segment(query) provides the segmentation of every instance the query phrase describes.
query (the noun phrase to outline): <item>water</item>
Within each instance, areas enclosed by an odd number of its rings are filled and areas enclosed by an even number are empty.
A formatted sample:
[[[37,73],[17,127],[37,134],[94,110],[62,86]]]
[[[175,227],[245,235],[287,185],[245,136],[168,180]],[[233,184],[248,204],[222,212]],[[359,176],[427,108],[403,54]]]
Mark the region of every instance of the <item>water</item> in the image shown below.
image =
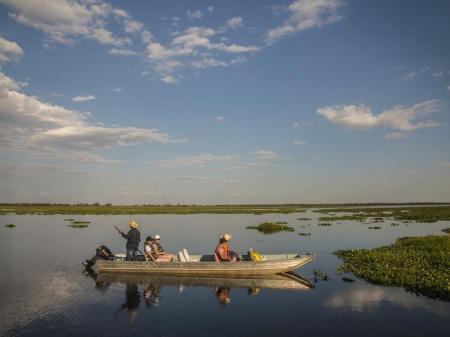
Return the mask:
[[[361,280],[350,283],[343,282],[340,275],[335,274],[339,261],[332,253],[335,249],[368,248],[389,244],[399,237],[441,233],[441,229],[450,226],[449,221],[430,224],[401,223],[398,227],[390,226],[391,221],[381,224],[382,230],[369,230],[364,223],[342,221],[329,227],[317,227],[317,214],[309,212],[289,215],[150,215],[124,216],[40,216],[14,215],[0,216],[0,261],[2,268],[0,279],[0,336],[116,336],[141,335],[164,336],[250,336],[302,336],[356,335],[375,336],[385,335],[406,336],[449,336],[450,303],[416,296],[398,288],[375,286]],[[318,281],[313,289],[288,290],[263,288],[246,288],[246,284],[220,282],[199,282],[194,279],[140,278],[110,279],[84,273],[80,262],[92,256],[96,247],[103,244],[117,252],[123,252],[125,243],[115,231],[113,225],[126,229],[128,219],[134,219],[141,223],[140,229],[143,237],[149,234],[161,234],[164,248],[173,253],[184,247],[191,253],[212,253],[220,233],[233,233],[232,248],[241,252],[253,248],[264,253],[317,252],[314,262],[296,271],[307,279],[313,281],[313,269],[322,269],[331,277],[330,281]],[[286,221],[298,231],[310,232],[311,236],[302,237],[293,232],[264,235],[244,227],[265,221]],[[70,229],[64,219],[68,217],[92,222],[87,229]],[[12,230],[3,226],[12,222],[18,226]],[[310,217],[312,221],[297,221],[298,217]],[[312,224],[302,229],[301,224]]]

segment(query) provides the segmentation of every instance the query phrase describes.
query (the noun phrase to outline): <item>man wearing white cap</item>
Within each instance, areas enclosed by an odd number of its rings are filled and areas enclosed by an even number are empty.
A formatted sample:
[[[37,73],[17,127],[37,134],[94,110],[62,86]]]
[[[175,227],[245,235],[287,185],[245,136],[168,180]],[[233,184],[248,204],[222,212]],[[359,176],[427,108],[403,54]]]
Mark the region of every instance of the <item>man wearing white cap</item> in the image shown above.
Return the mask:
[[[236,253],[230,250],[228,245],[228,241],[232,239],[232,235],[230,234],[225,234],[220,237],[219,242],[215,250],[215,253],[216,261],[221,262],[233,262],[237,261],[239,254]]]

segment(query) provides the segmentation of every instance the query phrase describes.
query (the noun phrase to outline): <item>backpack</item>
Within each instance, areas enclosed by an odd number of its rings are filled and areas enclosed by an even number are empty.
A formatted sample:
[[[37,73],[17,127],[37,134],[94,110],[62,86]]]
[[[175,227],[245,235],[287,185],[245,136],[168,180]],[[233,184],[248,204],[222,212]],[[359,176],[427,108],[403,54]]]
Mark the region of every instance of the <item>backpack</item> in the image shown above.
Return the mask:
[[[251,261],[259,262],[264,260],[262,254],[257,251],[250,249],[248,253],[248,255]]]

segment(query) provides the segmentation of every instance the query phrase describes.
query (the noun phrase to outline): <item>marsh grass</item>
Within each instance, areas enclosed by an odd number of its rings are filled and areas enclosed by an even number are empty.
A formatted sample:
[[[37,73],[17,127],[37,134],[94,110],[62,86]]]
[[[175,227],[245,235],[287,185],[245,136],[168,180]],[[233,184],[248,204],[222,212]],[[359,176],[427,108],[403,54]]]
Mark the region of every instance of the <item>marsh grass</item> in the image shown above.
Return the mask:
[[[379,226],[369,226],[368,229],[376,229],[377,230],[382,228]]]
[[[324,281],[328,281],[331,279],[327,276],[329,275],[321,269],[314,269],[313,272],[314,277],[314,281],[317,282],[319,280]]]
[[[289,226],[277,223],[271,222],[264,222],[266,223],[262,223],[257,226],[247,226],[246,229],[255,229],[262,233],[267,234],[271,234],[284,231],[289,232],[294,232],[295,230],[294,228]]]
[[[439,221],[446,221],[450,220],[450,205],[445,205],[443,206],[434,206],[412,207],[399,207],[391,208],[387,207],[377,208],[344,208],[322,209],[314,210],[314,212],[329,214],[330,212],[337,213],[355,213],[349,216],[358,217],[368,217],[372,218],[374,222],[383,222],[387,218],[391,218],[394,220],[404,222],[410,222],[414,221],[420,223],[431,223]]]
[[[391,226],[395,227],[400,225],[398,224],[400,223],[391,223]]]
[[[76,225],[89,224],[92,222],[88,221],[72,221],[72,225]]]
[[[8,228],[14,228],[17,226],[14,224],[5,224],[5,227]]]
[[[332,224],[330,223],[318,223],[318,226],[332,226]]]
[[[434,298],[450,301],[450,235],[441,236],[407,237],[398,239],[393,245],[373,249],[339,250],[333,253],[343,260],[343,264],[337,269],[341,272],[350,272],[357,276],[375,284],[379,284],[387,286],[400,286],[412,292]]]
[[[442,232],[449,234],[450,234],[450,228],[446,228],[442,229]]]
[[[68,218],[64,219],[64,221],[75,221],[75,219],[71,218]]]
[[[308,218],[304,217],[305,218],[299,218],[296,220],[303,221],[310,221],[311,219],[312,218]]]
[[[298,235],[301,236],[311,236],[311,235],[310,231],[309,233],[303,232],[299,232]]]

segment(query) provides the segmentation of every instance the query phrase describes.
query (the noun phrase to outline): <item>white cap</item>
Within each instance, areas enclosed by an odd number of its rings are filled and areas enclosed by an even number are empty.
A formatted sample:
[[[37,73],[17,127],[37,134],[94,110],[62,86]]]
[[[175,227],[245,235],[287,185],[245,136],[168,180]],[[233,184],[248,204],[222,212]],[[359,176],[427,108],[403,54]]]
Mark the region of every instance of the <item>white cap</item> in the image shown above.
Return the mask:
[[[155,241],[156,240],[160,239],[160,234],[159,236],[158,234],[154,236]]]

